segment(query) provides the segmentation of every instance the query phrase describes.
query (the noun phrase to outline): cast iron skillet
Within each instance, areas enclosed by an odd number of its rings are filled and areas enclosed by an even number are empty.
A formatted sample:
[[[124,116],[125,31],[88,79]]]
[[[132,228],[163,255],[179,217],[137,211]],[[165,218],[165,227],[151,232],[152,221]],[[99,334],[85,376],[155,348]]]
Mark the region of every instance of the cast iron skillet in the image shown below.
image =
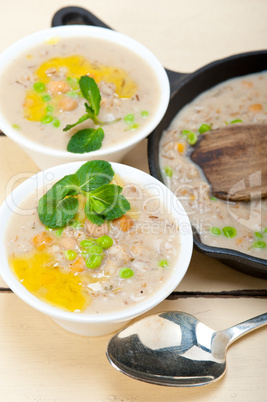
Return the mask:
[[[172,120],[183,107],[204,91],[228,79],[239,76],[262,71],[267,69],[267,50],[263,50],[239,54],[213,62],[190,74],[184,74],[172,71],[166,69],[170,81],[171,89],[171,97],[169,105],[165,115],[160,123],[152,133],[148,136],[148,151],[149,167],[151,175],[163,182],[161,171],[159,165],[159,143],[163,131],[167,129]],[[194,236],[194,246],[196,250],[206,255],[214,258],[239,271],[255,276],[267,279],[267,260],[260,259],[234,250],[208,246],[202,243],[199,235],[195,228],[193,228]],[[79,24],[97,26],[112,29],[84,8],[76,7],[65,7],[56,12],[52,20],[52,26]]]

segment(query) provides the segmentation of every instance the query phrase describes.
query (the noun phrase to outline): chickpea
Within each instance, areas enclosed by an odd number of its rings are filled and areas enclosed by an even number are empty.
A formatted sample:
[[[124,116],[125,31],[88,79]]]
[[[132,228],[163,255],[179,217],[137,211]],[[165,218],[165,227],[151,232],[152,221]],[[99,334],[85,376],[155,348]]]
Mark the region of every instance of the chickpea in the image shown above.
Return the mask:
[[[74,99],[70,97],[66,96],[65,96],[60,100],[59,104],[59,108],[64,111],[71,111],[75,110],[78,106],[78,102]]]
[[[59,244],[62,248],[67,249],[75,249],[77,247],[77,243],[75,239],[70,237],[66,237],[62,238],[59,242]]]
[[[71,88],[70,87],[65,81],[57,80],[53,81],[50,81],[47,86],[48,92],[53,95],[59,94],[62,93],[66,93],[66,92],[70,91]]]

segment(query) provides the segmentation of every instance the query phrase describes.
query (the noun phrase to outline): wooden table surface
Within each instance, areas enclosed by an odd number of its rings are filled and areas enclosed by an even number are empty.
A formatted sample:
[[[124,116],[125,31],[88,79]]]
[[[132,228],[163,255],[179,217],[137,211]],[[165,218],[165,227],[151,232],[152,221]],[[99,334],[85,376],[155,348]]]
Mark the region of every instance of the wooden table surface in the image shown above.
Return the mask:
[[[227,354],[227,374],[219,381],[207,386],[192,388],[173,388],[157,386],[133,380],[114,370],[105,358],[105,349],[110,336],[90,338],[71,334],[62,329],[49,319],[27,305],[11,292],[0,277],[0,401],[48,401],[137,402],[168,401],[203,402],[214,401],[267,402],[267,327],[262,328],[245,336],[230,347]],[[267,0],[201,0],[164,0],[119,0],[107,1],[81,0],[70,4],[85,7],[115,29],[136,39],[153,51],[165,67],[182,72],[191,72],[211,61],[237,53],[267,48]],[[177,289],[173,298],[166,300],[152,312],[173,309],[190,313],[215,330],[220,330],[267,311],[267,281],[240,273],[218,262],[194,251],[187,274]],[[43,2],[35,0],[12,1],[6,2],[2,0],[0,50],[1,52],[14,41],[28,34],[50,26],[52,16],[58,9],[67,5],[63,0],[47,0]],[[0,136],[0,202],[21,181],[39,170],[28,156],[7,138]],[[146,139],[122,161],[148,172],[146,149]]]

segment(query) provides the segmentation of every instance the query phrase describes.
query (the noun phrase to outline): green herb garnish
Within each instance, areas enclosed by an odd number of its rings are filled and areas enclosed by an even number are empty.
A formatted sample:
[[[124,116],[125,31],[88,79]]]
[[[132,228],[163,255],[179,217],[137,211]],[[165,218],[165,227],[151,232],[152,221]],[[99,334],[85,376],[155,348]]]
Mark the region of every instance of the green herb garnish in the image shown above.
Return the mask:
[[[67,131],[89,119],[93,121],[95,125],[101,126],[119,121],[121,119],[116,119],[112,121],[106,122],[100,121],[97,117],[99,113],[100,109],[101,95],[98,87],[95,81],[92,77],[86,76],[82,76],[79,80],[79,84],[80,90],[83,96],[87,101],[85,104],[85,108],[86,114],[79,118],[78,121],[72,124],[68,124],[62,131]],[[97,150],[101,148],[104,135],[103,129],[99,128],[96,129],[92,128],[80,130],[74,134],[68,144],[67,149],[69,152],[78,153],[82,153],[89,152]]]
[[[102,128],[95,129],[91,128],[87,128],[87,129],[80,130],[73,135],[69,142],[67,146],[67,150],[70,152],[75,153],[82,153],[94,151],[100,149],[101,147],[104,136],[104,132]]]
[[[67,175],[53,185],[40,199],[37,209],[40,221],[49,228],[56,229],[64,227],[74,218],[78,211],[79,203],[77,195],[82,193],[86,198],[85,209],[85,213],[88,219],[95,224],[100,225],[104,222],[119,218],[123,215],[130,209],[130,205],[126,198],[121,194],[122,187],[110,183],[114,176],[114,172],[109,162],[103,161],[89,161],[82,165],[75,174]]]

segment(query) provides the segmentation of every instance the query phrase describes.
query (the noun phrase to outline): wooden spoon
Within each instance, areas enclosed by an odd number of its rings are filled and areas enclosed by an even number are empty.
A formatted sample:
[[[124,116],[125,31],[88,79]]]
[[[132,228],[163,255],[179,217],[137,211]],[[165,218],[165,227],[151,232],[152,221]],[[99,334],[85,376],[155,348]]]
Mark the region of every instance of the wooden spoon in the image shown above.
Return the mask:
[[[255,198],[262,198],[267,197],[267,124],[261,124],[247,125],[241,124],[233,124],[225,127],[212,130],[201,135],[198,140],[191,155],[191,159],[201,167],[206,177],[210,184],[213,195],[224,200],[239,201],[248,201]]]

